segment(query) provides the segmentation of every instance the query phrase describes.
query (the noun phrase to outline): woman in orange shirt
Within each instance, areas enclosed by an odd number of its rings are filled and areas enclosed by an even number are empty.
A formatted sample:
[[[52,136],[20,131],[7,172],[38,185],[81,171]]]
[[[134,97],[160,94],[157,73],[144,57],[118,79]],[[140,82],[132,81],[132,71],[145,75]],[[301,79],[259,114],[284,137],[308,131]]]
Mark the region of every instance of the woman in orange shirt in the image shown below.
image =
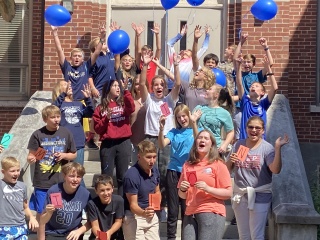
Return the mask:
[[[217,240],[222,239],[224,231],[226,211],[224,201],[230,198],[232,194],[231,180],[229,172],[224,162],[220,157],[215,140],[211,132],[207,130],[202,130],[197,136],[191,149],[189,160],[184,164],[178,186],[179,190],[178,193],[181,198],[186,199],[186,210],[183,222],[183,239],[194,240],[198,239],[205,240]]]

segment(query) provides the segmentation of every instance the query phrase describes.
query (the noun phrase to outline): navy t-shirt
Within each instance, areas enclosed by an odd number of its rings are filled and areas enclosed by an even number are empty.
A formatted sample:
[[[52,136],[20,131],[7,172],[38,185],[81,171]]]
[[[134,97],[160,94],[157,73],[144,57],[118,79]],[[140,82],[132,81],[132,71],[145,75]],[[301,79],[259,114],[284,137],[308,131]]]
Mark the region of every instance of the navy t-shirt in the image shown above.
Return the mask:
[[[114,54],[108,51],[105,55],[102,51],[97,59],[95,64],[93,66],[90,71],[90,75],[93,79],[94,85],[95,87],[100,93],[101,94],[104,84],[109,81],[115,79],[115,61]]]
[[[77,229],[82,226],[81,221],[82,223],[82,211],[87,208],[88,203],[90,199],[90,194],[88,190],[84,187],[80,185],[74,194],[67,194],[63,188],[63,183],[59,183],[54,185],[49,189],[47,193],[43,211],[44,211],[47,204],[51,204],[50,193],[57,193],[61,192],[62,198],[63,207],[60,209],[56,209],[53,213],[49,221],[46,225],[45,231],[46,235],[55,236],[61,236],[68,235],[72,231]]]
[[[124,192],[125,210],[130,210],[130,205],[126,196],[126,193],[134,194],[137,195],[139,208],[146,209],[149,205],[149,193],[155,193],[155,188],[159,185],[160,179],[160,175],[159,170],[154,166],[151,171],[151,177],[141,168],[137,161],[137,163],[127,170],[124,179]]]
[[[87,60],[89,61],[84,61],[81,65],[77,67],[71,66],[71,65],[65,58],[64,63],[61,67],[61,70],[64,76],[65,81],[71,81],[71,85],[73,93],[73,99],[78,101],[79,100],[83,100],[84,96],[81,90],[83,90],[83,85],[88,83],[89,73],[91,66],[91,59]]]

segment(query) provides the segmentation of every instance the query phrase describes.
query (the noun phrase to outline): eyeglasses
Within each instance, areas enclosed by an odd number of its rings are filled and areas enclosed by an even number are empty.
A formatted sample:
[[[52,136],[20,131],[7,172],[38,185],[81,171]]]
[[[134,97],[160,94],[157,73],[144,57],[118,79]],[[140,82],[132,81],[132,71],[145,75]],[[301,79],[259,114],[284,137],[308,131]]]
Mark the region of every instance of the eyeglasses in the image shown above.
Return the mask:
[[[259,126],[249,126],[251,125],[247,126],[247,128],[251,130],[256,129],[256,131],[261,131],[263,128]]]

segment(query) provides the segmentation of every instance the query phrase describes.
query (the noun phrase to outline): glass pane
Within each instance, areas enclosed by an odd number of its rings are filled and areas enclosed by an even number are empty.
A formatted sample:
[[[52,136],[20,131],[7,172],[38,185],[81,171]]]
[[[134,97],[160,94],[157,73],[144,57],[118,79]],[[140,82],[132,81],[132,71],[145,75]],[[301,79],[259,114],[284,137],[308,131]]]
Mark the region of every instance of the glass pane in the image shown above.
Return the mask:
[[[154,39],[154,35],[151,29],[153,29],[154,22],[152,21],[148,21],[147,32],[147,45],[151,46],[152,50],[153,49]]]
[[[185,50],[187,49],[186,40],[187,40],[187,36],[185,34],[180,41],[180,51]],[[181,30],[183,26],[187,24],[187,21],[180,21],[180,28]]]

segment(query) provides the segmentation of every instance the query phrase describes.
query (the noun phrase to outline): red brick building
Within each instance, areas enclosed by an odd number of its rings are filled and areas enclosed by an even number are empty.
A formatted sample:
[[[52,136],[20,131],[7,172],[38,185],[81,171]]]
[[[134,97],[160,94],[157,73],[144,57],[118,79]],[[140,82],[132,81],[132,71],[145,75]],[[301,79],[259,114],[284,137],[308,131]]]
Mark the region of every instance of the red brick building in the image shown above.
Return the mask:
[[[267,38],[275,61],[274,70],[279,86],[279,92],[285,95],[289,100],[298,136],[299,142],[316,142],[319,138],[320,113],[316,107],[320,102],[319,96],[320,84],[317,78],[317,34],[317,13],[318,0],[276,0],[278,7],[278,12],[275,18],[265,22],[255,19],[250,12],[250,8],[255,1],[244,0],[238,1],[216,0],[223,14],[221,23],[227,34],[221,34],[220,40],[225,42],[224,46],[238,42],[238,28],[250,35],[248,42],[244,47],[242,51],[254,53],[260,60],[264,50],[258,45],[258,39],[263,36]],[[23,0],[16,0],[17,6],[17,12],[14,21],[17,25],[17,30],[9,40],[7,52],[0,47],[0,70],[4,73],[0,75],[0,135],[9,131],[12,125],[17,118],[30,96],[37,90],[51,90],[55,83],[63,77],[58,65],[58,60],[50,30],[50,26],[44,21],[44,11],[48,6],[59,3],[55,1],[34,1],[29,4],[29,11]],[[108,8],[113,7],[95,0],[89,1],[79,1],[75,0],[72,21],[58,31],[63,48],[67,57],[72,48],[77,47],[83,48],[89,57],[88,42],[95,37],[94,33],[98,32],[99,23],[109,21],[113,18],[107,14]],[[13,60],[9,57],[17,49],[24,50],[29,57],[29,64],[20,56]],[[0,35],[12,33],[12,25],[1,20],[0,24]],[[29,48],[25,47],[21,31],[28,37],[29,41]],[[29,29],[23,25],[23,16],[28,18]],[[15,76],[15,67],[21,70],[19,76]],[[133,10],[127,7],[127,11],[132,13]],[[256,69],[261,67],[259,60]],[[19,46],[12,44],[14,40]],[[6,29],[1,27],[5,23]],[[26,76],[24,81],[24,70]]]

